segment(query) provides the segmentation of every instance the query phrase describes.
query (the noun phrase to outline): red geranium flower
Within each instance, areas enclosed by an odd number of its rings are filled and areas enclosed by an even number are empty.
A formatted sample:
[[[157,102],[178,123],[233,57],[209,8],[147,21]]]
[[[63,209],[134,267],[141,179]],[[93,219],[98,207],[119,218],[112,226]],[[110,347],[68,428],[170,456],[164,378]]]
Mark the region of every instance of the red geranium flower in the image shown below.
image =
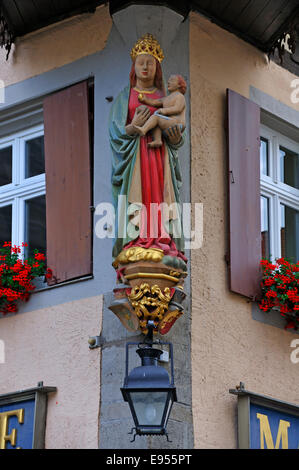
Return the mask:
[[[18,246],[11,246],[11,242],[4,242],[3,246],[0,249],[0,313],[7,314],[5,313],[18,312],[18,301],[28,301],[31,293],[35,288],[33,282],[35,277],[42,276],[50,277],[50,270],[46,268],[45,264],[46,260],[45,255],[35,250],[32,258],[23,260],[20,258],[21,248]],[[27,243],[23,243],[22,247],[26,247]]]

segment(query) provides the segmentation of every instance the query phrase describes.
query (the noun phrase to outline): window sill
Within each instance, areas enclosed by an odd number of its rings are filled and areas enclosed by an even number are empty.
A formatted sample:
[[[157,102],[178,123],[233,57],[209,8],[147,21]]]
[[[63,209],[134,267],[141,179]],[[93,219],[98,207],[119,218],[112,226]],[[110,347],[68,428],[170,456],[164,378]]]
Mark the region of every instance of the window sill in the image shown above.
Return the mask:
[[[34,291],[30,294],[34,295],[34,294],[50,290],[69,285],[93,279],[95,277],[92,275],[88,275],[83,277],[74,279],[57,284],[49,286],[46,282],[43,281],[44,277],[37,278],[35,281],[35,285],[36,287]]]
[[[286,322],[278,310],[273,309],[269,312],[268,313],[261,311],[256,301],[252,305],[252,318],[255,320],[265,324],[279,328],[292,333],[295,334],[299,335],[299,330],[291,329],[285,329],[286,323]]]

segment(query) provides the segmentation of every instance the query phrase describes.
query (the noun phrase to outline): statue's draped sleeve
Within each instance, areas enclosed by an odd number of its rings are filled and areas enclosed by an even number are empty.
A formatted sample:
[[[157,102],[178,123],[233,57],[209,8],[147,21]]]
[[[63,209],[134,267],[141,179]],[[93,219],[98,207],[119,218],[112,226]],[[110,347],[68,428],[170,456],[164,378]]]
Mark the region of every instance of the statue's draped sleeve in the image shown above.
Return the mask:
[[[116,216],[115,221],[115,230],[116,238],[112,256],[116,257],[119,253],[124,245],[131,241],[124,232],[125,238],[119,237],[119,222],[126,227],[128,222],[127,207],[128,201],[125,202],[125,206],[121,208],[117,206],[120,200],[118,196],[123,196],[127,197],[130,191],[131,185],[139,144],[139,139],[134,136],[127,135],[125,127],[127,120],[129,95],[130,90],[129,85],[119,94],[112,107],[109,122],[109,129],[110,143],[112,151],[112,193]]]

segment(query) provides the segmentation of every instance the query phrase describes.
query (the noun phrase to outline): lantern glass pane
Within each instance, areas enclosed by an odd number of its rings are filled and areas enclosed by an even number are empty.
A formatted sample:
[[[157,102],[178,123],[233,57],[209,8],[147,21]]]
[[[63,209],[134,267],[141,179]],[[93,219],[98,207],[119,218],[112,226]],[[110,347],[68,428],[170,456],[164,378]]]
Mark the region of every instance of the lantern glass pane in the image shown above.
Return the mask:
[[[165,407],[167,401],[168,391],[149,391],[145,392],[131,392],[131,398],[139,425],[142,426],[161,426],[164,413]]]
[[[170,413],[172,408],[173,402],[173,396],[172,394],[168,394],[170,395],[169,398],[167,406],[167,410],[165,416],[165,427],[166,427]]]

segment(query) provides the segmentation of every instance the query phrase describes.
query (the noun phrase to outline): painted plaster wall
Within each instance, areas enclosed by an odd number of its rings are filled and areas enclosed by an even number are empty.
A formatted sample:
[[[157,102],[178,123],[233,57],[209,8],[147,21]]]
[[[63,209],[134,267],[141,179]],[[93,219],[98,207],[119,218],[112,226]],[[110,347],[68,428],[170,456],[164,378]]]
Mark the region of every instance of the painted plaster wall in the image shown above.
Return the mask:
[[[89,336],[97,336],[101,330],[102,312],[102,299],[100,285],[96,280],[96,288],[90,287],[93,281],[86,281],[75,285],[66,286],[32,295],[29,303],[20,307],[20,312],[0,319],[0,338],[5,347],[5,363],[0,363],[0,394],[35,387],[39,381],[43,381],[45,386],[51,384],[57,388],[57,393],[49,395],[46,434],[46,448],[98,448],[99,432],[101,349],[90,350],[88,342]],[[7,88],[5,105],[10,103],[16,93],[7,90],[29,80],[29,85],[20,91],[20,101],[27,100],[39,95],[41,87],[38,77],[48,73],[55,74],[54,70],[103,50],[110,31],[112,22],[107,7],[99,7],[94,14],[84,14],[43,29],[18,40],[6,62],[4,50],[0,49],[0,78]],[[84,64],[70,77],[58,72],[58,78],[54,78],[54,86],[48,76],[45,80],[46,86],[61,88],[72,82],[85,78],[94,72],[95,66],[87,63],[88,69],[84,70]]]
[[[241,381],[245,382],[246,389],[279,399],[299,404],[298,387],[298,366],[290,361],[290,342],[299,336],[252,319],[252,305],[240,296],[229,292],[228,285],[227,267],[224,258],[227,248],[227,197],[225,163],[226,156],[225,117],[226,89],[229,88],[249,98],[251,85],[299,112],[299,106],[290,102],[291,89],[290,85],[295,76],[273,63],[269,63],[265,55],[251,46],[197,14],[193,13],[190,17],[191,148],[191,197],[193,203],[200,202],[204,204],[204,239],[202,249],[191,251],[192,323],[192,383],[195,448],[235,448],[237,444],[236,397],[228,393],[229,388],[234,388]]]
[[[102,295],[58,305],[54,307],[42,309],[11,316],[1,320],[1,338],[5,346],[5,363],[0,363],[0,384],[1,394],[33,387],[42,380],[45,386],[57,386],[57,392],[48,395],[48,406],[45,447],[49,449],[74,449],[83,448],[90,449],[98,447],[99,428],[98,421],[100,402],[100,368],[101,354],[100,349],[90,349],[88,342],[89,336],[95,336],[101,327]]]
[[[30,78],[53,69],[57,68],[81,58],[102,50],[105,46],[112,23],[108,6],[101,6],[96,9],[95,13],[87,13],[70,18],[27,35],[21,38],[17,38],[16,43],[12,48],[8,61],[4,60],[7,52],[0,48],[0,60],[1,68],[0,79],[4,81],[5,86]]]

